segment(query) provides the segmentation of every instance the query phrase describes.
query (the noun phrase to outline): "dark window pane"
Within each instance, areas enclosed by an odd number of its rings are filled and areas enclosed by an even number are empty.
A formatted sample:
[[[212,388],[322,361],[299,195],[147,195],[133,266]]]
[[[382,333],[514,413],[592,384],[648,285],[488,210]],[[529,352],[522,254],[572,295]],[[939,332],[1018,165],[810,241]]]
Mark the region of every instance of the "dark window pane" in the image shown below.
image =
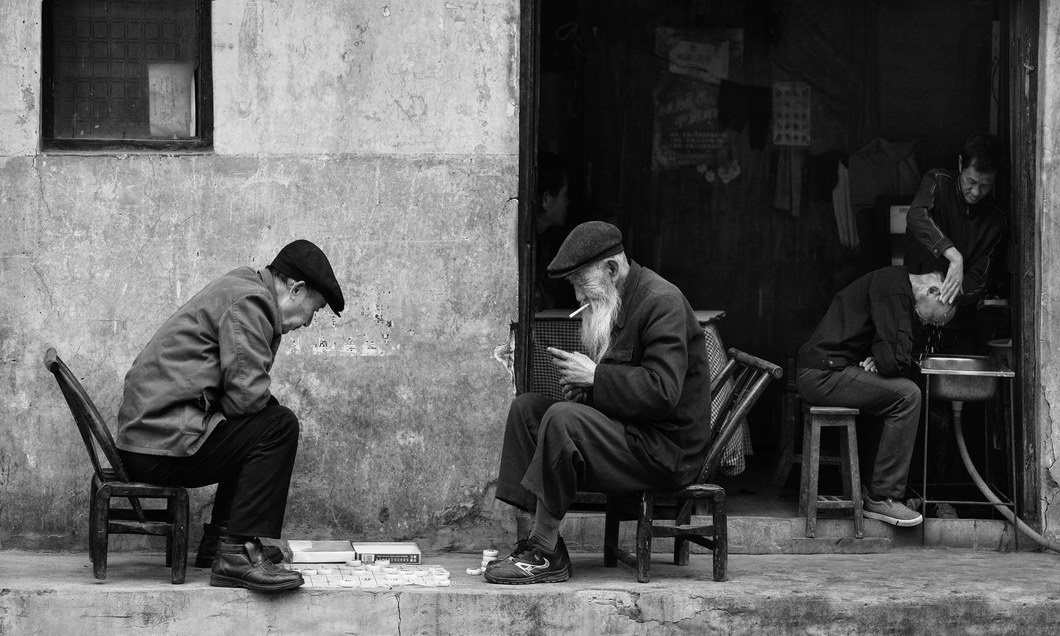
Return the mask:
[[[43,82],[46,140],[78,139],[95,140],[148,139],[153,131],[167,140],[187,136],[188,109],[174,115],[171,108],[153,109],[157,121],[152,121],[152,98],[187,105],[190,97],[192,118],[203,112],[204,141],[213,137],[210,128],[209,90],[204,91],[194,82],[210,80],[208,56],[204,69],[199,59],[200,49],[209,54],[208,33],[202,35],[208,42],[200,42],[200,15],[208,16],[212,0],[45,0],[43,34],[48,50],[42,75]],[[148,76],[148,63],[165,62]],[[148,83],[156,75],[155,84]]]

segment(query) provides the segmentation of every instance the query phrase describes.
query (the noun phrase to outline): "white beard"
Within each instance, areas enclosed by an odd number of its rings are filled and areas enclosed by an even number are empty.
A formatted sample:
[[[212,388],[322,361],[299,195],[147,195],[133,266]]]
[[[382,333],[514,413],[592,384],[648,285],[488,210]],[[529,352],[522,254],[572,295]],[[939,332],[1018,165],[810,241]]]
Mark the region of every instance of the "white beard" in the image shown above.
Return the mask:
[[[605,280],[603,284],[586,299],[591,303],[582,320],[581,329],[582,342],[586,349],[590,358],[599,363],[610,348],[612,337],[612,330],[616,322],[621,305],[621,297],[618,290],[613,281]]]

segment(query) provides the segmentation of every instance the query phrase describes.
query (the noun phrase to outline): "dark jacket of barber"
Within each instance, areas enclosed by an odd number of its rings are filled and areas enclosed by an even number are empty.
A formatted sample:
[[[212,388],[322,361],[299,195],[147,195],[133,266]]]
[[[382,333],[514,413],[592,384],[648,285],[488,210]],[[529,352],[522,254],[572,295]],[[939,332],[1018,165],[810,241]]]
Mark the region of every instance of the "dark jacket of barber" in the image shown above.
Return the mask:
[[[798,368],[839,371],[849,366],[856,365],[870,356],[874,357],[879,375],[888,377],[905,376],[914,370],[914,361],[912,353],[915,318],[915,298],[907,269],[903,266],[890,266],[864,275],[836,294],[827,312],[809,339],[798,351]]]
[[[642,459],[648,459],[674,472],[675,484],[684,485],[697,478],[710,440],[710,375],[704,335],[687,300],[678,288],[650,270],[632,262],[622,292],[622,303],[614,329],[611,347],[596,368],[591,400],[594,407],[610,417],[623,423],[631,449]]]
[[[950,247],[956,247],[964,259],[964,276],[959,300],[962,305],[975,304],[986,290],[988,271],[995,252],[1005,232],[1006,222],[1002,212],[991,200],[985,199],[969,206],[961,191],[956,171],[935,169],[926,174],[908,211],[904,263],[911,273],[923,274],[935,271],[947,272],[950,262],[941,254]]]

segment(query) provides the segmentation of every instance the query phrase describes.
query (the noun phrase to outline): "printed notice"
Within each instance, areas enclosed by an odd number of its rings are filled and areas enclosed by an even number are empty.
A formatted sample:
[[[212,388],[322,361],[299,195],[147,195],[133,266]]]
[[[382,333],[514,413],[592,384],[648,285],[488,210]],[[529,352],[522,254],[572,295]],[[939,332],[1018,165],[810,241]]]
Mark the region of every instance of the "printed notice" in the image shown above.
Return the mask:
[[[149,107],[150,135],[155,138],[180,139],[193,137],[195,129],[194,108],[194,68],[191,63],[173,62],[148,63]]]

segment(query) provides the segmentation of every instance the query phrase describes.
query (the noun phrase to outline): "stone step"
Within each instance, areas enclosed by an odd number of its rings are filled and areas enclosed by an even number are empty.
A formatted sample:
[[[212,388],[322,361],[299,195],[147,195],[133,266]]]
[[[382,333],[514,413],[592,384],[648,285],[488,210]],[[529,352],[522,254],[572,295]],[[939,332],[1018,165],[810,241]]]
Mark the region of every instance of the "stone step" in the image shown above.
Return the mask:
[[[805,537],[805,518],[799,517],[729,516],[728,521],[730,554],[797,554],[830,552],[826,547],[832,544],[834,553],[881,552],[896,547],[958,548],[976,550],[1011,551],[1015,549],[1012,525],[999,520],[959,519],[926,519],[922,528],[898,528],[875,520],[865,519],[863,525],[866,545],[855,546],[853,522],[849,517],[818,517],[815,538],[822,540],[818,544],[808,543]],[[603,514],[569,513],[561,530],[569,549],[583,551],[603,551]],[[635,526],[634,522],[623,522],[619,539],[625,545],[633,545]],[[673,543],[662,537],[653,542],[653,551],[666,552]],[[1020,550],[1036,549],[1029,540],[1021,537]],[[691,523],[710,523],[710,517],[695,515]],[[692,551],[702,551],[696,545]]]

